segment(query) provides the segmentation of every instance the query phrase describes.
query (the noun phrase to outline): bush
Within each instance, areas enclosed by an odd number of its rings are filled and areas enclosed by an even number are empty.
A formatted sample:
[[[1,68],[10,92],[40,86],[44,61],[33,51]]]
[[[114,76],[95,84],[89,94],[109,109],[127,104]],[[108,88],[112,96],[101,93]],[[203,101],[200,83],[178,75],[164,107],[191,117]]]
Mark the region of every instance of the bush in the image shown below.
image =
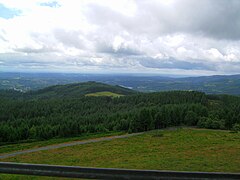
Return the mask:
[[[235,132],[239,132],[240,130],[240,124],[236,123],[232,126],[234,127],[231,129]]]
[[[222,119],[212,118],[214,119],[207,117],[201,117],[198,122],[197,125],[200,128],[218,129],[225,129],[224,123],[226,122]]]
[[[191,126],[195,126],[197,124],[198,120],[197,114],[196,113],[192,111],[188,111],[187,114],[184,119],[185,124]]]

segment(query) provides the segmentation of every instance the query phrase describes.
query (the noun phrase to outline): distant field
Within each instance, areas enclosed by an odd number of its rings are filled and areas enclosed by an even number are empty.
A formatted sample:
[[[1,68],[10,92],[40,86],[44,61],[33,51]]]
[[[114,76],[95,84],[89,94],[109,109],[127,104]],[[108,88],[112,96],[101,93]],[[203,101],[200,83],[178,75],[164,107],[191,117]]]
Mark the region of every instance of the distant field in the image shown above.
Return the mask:
[[[102,92],[99,92],[86,94],[85,96],[96,96],[94,97],[100,96],[104,96],[117,97],[124,96],[120,94],[119,94],[106,91]]]
[[[95,167],[118,168],[145,169],[173,170],[180,171],[198,171],[221,172],[240,172],[240,133],[231,133],[227,131],[198,129],[179,129],[175,130],[154,131],[141,135],[124,139],[117,139],[110,141],[94,143],[63,148],[58,149],[27,154],[5,159],[3,161],[21,162],[30,163],[68,165]]]

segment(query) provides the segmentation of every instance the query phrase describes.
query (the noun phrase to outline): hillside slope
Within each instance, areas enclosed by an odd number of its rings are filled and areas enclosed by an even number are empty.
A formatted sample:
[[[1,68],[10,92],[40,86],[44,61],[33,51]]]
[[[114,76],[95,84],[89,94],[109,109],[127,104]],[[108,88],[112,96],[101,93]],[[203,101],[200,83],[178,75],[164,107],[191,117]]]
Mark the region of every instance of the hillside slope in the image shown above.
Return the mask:
[[[130,89],[125,88],[120,86],[114,86],[102,83],[91,81],[87,82],[81,83],[75,83],[64,85],[58,85],[52,86],[36,91],[32,91],[27,93],[29,96],[37,98],[45,98],[68,97],[73,98],[92,93],[103,92],[108,92],[115,93],[121,95],[128,95],[135,94],[136,92]]]

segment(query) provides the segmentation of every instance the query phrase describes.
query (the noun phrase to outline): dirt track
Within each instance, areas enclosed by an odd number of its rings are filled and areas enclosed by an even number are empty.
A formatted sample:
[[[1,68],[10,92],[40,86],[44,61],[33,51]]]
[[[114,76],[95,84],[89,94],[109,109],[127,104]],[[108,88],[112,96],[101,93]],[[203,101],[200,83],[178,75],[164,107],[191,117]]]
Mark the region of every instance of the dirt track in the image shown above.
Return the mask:
[[[143,133],[132,133],[134,134],[129,134],[117,136],[105,137],[94,139],[85,140],[81,141],[77,141],[66,143],[64,143],[52,145],[36,148],[24,150],[11,153],[7,153],[7,154],[0,155],[0,159],[2,159],[12,157],[18,155],[29,153],[45,150],[57,149],[58,148],[67,147],[72,146],[85,144],[97,142],[103,141],[107,141],[115,139],[125,138],[142,134]]]

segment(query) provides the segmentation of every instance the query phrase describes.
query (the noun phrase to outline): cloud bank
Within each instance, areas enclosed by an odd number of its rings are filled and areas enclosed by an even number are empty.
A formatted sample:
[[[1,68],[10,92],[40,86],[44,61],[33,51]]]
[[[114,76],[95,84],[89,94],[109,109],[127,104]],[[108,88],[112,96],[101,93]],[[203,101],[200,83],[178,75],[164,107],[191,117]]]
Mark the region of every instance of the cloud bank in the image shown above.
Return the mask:
[[[55,0],[27,0],[23,1],[11,0],[0,0],[0,10],[4,7],[4,11],[0,11],[0,70],[35,71],[93,72],[104,72],[108,73],[115,72],[151,73],[200,75],[211,74],[233,74],[240,73],[240,0],[234,0],[136,0],[123,0],[119,1],[105,0]]]

